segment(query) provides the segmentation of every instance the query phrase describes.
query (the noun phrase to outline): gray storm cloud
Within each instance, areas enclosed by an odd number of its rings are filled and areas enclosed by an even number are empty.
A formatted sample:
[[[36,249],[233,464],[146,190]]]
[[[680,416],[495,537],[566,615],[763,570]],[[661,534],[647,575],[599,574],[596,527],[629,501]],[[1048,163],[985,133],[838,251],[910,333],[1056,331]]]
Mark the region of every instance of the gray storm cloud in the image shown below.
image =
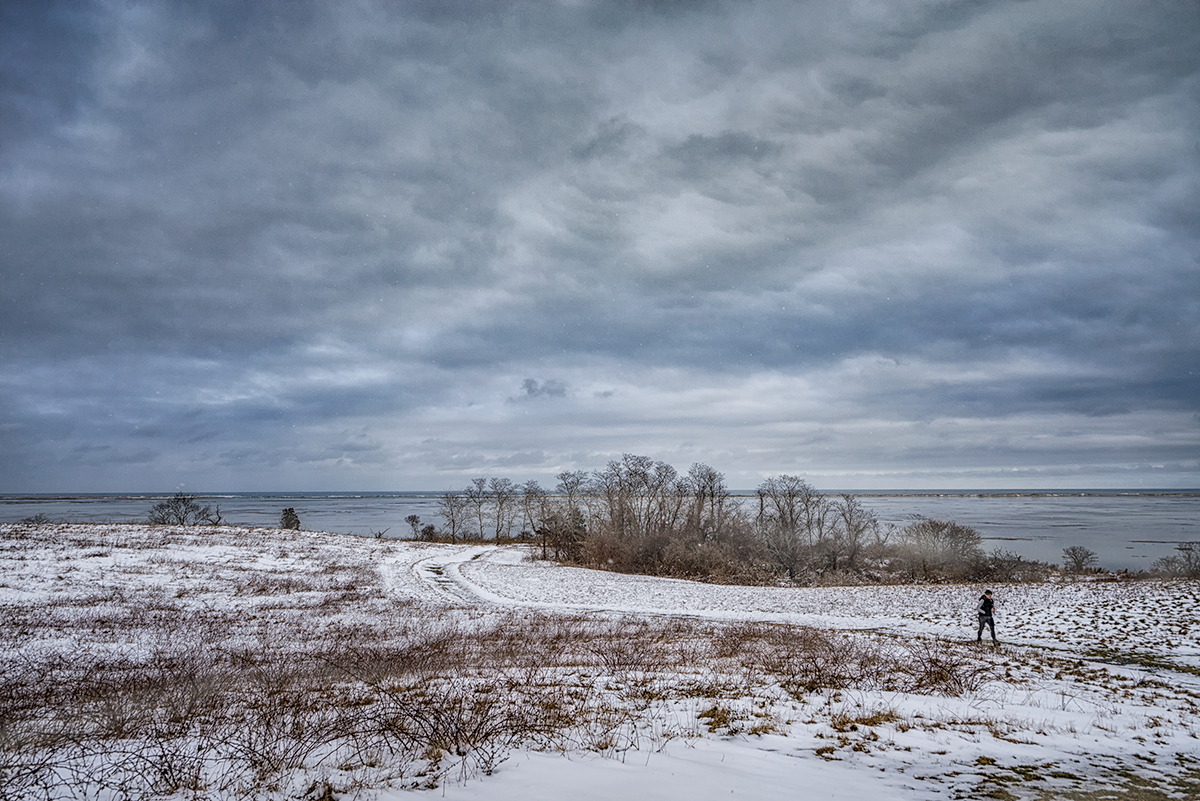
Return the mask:
[[[743,486],[776,472],[808,473],[826,486],[1196,486],[1200,468],[1200,192],[1200,13],[1188,2],[912,2],[708,3],[8,3],[0,14],[0,491],[63,491],[204,488],[384,489],[442,487],[483,471],[540,479],[636,450],[678,464],[706,461]]]

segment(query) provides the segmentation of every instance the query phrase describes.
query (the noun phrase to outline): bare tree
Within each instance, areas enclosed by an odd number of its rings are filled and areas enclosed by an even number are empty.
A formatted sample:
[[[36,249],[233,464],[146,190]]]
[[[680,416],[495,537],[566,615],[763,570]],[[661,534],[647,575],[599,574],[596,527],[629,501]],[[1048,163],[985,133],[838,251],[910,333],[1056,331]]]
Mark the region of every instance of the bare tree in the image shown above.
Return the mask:
[[[410,525],[413,539],[418,539],[420,531],[420,517],[415,514],[410,514],[405,517],[405,522]]]
[[[520,486],[520,510],[522,521],[522,536],[542,533],[542,558],[547,559],[547,540],[544,523],[548,513],[549,499],[548,493],[543,489],[537,481],[530,479]]]
[[[1082,573],[1086,572],[1097,564],[1098,560],[1097,554],[1083,546],[1074,545],[1063,549],[1064,566],[1069,573]]]
[[[692,493],[692,507],[690,511],[690,523],[700,541],[720,541],[732,522],[739,518],[737,505],[733,500],[725,483],[724,475],[707,465],[695,462],[690,469],[685,485]]]
[[[581,506],[573,508],[558,504],[551,508],[543,524],[542,535],[553,550],[555,559],[578,560],[582,557],[584,544],[589,534]]]
[[[799,477],[784,474],[764,480],[756,491],[758,506],[757,526],[765,548],[773,561],[788,572],[789,578],[795,579],[815,555],[818,545],[828,538],[832,525],[831,505],[827,497],[821,494],[811,485]]]
[[[462,494],[466,502],[467,507],[477,527],[478,536],[481,541],[486,538],[489,516],[489,497],[486,478],[476,478],[465,488]]]
[[[1194,578],[1200,576],[1200,542],[1184,542],[1176,546],[1177,556],[1168,556],[1160,558],[1152,565],[1153,569],[1175,576]]]
[[[469,511],[467,498],[462,494],[453,491],[449,491],[440,496],[438,500],[438,510],[440,515],[445,522],[446,532],[451,542],[455,542],[464,535],[468,520]]]
[[[840,567],[850,570],[856,570],[858,556],[870,539],[879,541],[879,523],[874,514],[863,506],[857,498],[848,494],[843,494],[833,506],[838,523],[836,535],[838,540],[831,567],[836,570]]]
[[[520,511],[518,503],[518,489],[510,479],[504,478],[491,478],[488,483],[488,493],[491,503],[494,526],[494,538],[498,542],[502,539],[510,539],[513,525]]]
[[[555,559],[578,559],[581,554],[581,546],[587,534],[587,520],[584,503],[590,491],[590,479],[587,471],[562,471],[556,475],[558,482],[555,489],[559,501],[547,503],[547,515],[542,529],[543,541],[548,540],[554,551]]]
[[[771,559],[788,573],[789,578],[795,579],[805,558],[807,545],[801,525],[797,497],[806,483],[794,476],[783,475],[764,480],[756,490],[758,505],[756,524],[765,547]]]
[[[223,522],[218,505],[215,510],[206,505],[202,506],[196,502],[196,496],[186,494],[178,491],[174,496],[153,506],[148,516],[148,522],[153,525],[175,525],[186,526],[203,524],[218,525]]]
[[[568,511],[578,509],[588,486],[589,474],[585,471],[563,471],[556,475],[558,482],[554,491],[565,499]]]

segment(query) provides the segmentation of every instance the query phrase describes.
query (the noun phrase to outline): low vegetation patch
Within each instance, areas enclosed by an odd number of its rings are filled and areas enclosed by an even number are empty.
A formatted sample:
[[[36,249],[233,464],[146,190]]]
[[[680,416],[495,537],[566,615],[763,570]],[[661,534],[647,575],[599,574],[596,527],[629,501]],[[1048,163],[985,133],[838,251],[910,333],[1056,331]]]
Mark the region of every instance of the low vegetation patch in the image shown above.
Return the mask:
[[[823,586],[877,583],[977,581],[1027,582],[1044,580],[1055,568],[1004,550],[983,551],[980,532],[953,522],[919,518],[900,528],[884,524],[853,495],[828,496],[797,476],[783,475],[763,480],[750,500],[732,495],[722,474],[705,464],[694,464],[685,475],[666,463],[629,453],[596,472],[563,471],[552,493],[533,480],[519,486],[504,478],[477,478],[463,490],[445,493],[438,504],[444,527],[423,526],[414,514],[407,519],[416,538],[445,542],[521,540],[538,544],[542,558],[607,570],[726,583],[758,584],[785,583]],[[1067,558],[1090,564],[1084,553]]]
[[[479,627],[447,627],[422,617],[392,629],[335,624],[315,636],[306,624],[276,622],[248,632],[246,620],[214,612],[142,621],[137,639],[154,647],[120,645],[106,635],[69,654],[45,646],[26,648],[5,663],[0,678],[0,781],[16,797],[54,799],[67,788],[76,793],[124,792],[138,798],[187,792],[205,797],[235,797],[246,788],[291,793],[317,778],[340,791],[382,783],[414,787],[488,774],[518,745],[562,751],[578,747],[604,751],[635,747],[644,736],[631,709],[693,694],[696,671],[743,677],[732,687],[738,697],[778,685],[801,699],[812,692],[873,688],[936,689],[953,693],[978,681],[991,667],[977,659],[944,662],[936,645],[929,650],[892,647],[884,641],[786,626],[729,627],[524,616],[507,618]],[[775,716],[716,700],[697,713],[698,722],[714,733],[760,735],[780,729]],[[114,620],[131,621],[130,610],[112,610]],[[866,716],[862,725],[876,725],[893,717]],[[729,637],[740,640],[739,654],[728,650]]]

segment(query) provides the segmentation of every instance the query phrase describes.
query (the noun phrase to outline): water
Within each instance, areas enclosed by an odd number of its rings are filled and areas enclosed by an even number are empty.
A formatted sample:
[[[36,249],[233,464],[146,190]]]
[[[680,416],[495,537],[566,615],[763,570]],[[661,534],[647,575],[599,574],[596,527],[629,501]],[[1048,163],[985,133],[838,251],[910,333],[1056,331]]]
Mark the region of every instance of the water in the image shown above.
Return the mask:
[[[1147,570],[1156,559],[1173,554],[1180,543],[1200,541],[1200,491],[1131,492],[1109,491],[1075,492],[906,494],[898,493],[859,495],[865,507],[872,509],[881,521],[903,525],[914,515],[957,522],[977,529],[983,536],[983,547],[989,551],[997,547],[1030,559],[1061,564],[1063,548],[1079,544],[1097,553],[1100,566],[1110,570]]]
[[[405,518],[411,514],[419,515],[422,524],[441,525],[436,509],[439,493],[419,493],[288,493],[266,494],[238,493],[195,496],[197,503],[219,509],[224,523],[245,526],[278,527],[282,510],[289,507],[295,509],[303,529],[366,536],[386,531],[386,538],[411,537],[411,529]],[[171,494],[143,494],[137,495],[46,496],[0,496],[0,522],[15,522],[39,513],[54,521],[74,522],[136,523],[145,521],[151,508]]]
[[[865,506],[874,511],[882,522],[903,525],[914,515],[954,521],[980,530],[986,549],[1000,548],[1028,558],[1059,564],[1064,546],[1081,545],[1098,553],[1101,566],[1111,570],[1148,568],[1157,558],[1172,554],[1179,543],[1200,541],[1200,491],[1077,491],[909,493],[905,492],[857,493]],[[235,525],[276,527],[283,507],[295,508],[304,529],[367,536],[386,530],[387,538],[411,536],[405,517],[415,513],[423,524],[442,524],[437,512],[438,493],[403,493],[320,493],[230,494],[197,496],[199,503],[219,507],[225,522]],[[53,520],[72,522],[143,522],[152,506],[168,495],[136,495],[50,496],[0,496],[0,522],[14,522],[40,513]]]

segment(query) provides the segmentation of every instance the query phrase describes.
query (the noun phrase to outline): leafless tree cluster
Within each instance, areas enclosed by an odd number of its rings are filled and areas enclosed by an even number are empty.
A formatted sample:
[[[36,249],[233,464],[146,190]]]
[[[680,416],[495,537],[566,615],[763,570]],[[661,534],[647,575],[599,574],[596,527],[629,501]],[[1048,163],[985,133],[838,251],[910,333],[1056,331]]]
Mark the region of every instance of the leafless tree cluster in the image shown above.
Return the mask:
[[[583,545],[583,562],[625,571],[732,579],[764,573],[765,563],[744,510],[727,489],[723,475],[707,465],[696,463],[683,476],[668,464],[644,456],[626,455],[591,475],[584,498],[587,508],[587,530]]]
[[[557,484],[549,491],[533,480],[517,486],[506,479],[474,479],[463,491],[445,493],[439,500],[439,512],[444,524],[439,536],[446,540],[483,539],[502,541],[517,538],[538,543],[543,557],[605,567],[616,570],[671,575],[724,577],[764,570],[767,562],[755,543],[752,524],[725,485],[724,476],[707,465],[696,464],[683,476],[670,465],[646,457],[628,454],[597,472],[567,471],[557,474]]]
[[[559,482],[552,493],[533,480],[518,485],[505,478],[476,478],[462,491],[445,493],[439,498],[438,511],[444,525],[440,531],[431,526],[426,526],[419,532],[422,539],[443,539],[453,542],[468,540],[537,540],[541,545],[544,558],[575,559],[585,530],[584,508],[582,502],[588,475],[582,471],[564,471],[557,476]],[[416,534],[420,519],[411,515],[408,521]]]
[[[881,526],[876,517],[853,496],[844,495],[834,498],[820,493],[810,484],[796,476],[782,475],[764,480],[756,490],[757,510],[755,525],[764,547],[775,564],[794,580],[806,575],[844,572],[855,573],[862,569],[865,557],[878,551],[887,541],[892,531]]]
[[[756,492],[757,514],[754,522],[762,544],[776,567],[794,581],[832,583],[970,580],[1032,581],[1044,579],[1050,566],[999,549],[987,554],[981,548],[982,536],[974,529],[952,522],[917,517],[901,528],[881,525],[876,516],[852,495],[829,496],[821,493],[798,476],[783,475],[762,481]]]
[[[1035,580],[1045,575],[1049,567],[1005,551],[982,552],[980,532],[956,523],[920,518],[901,528],[881,525],[876,516],[853,495],[827,496],[798,476],[782,475],[763,480],[749,502],[730,493],[722,473],[699,462],[683,475],[667,463],[628,453],[598,472],[564,471],[551,492],[532,481],[517,486],[506,479],[477,478],[462,491],[445,493],[438,504],[445,528],[430,533],[450,541],[527,539],[540,542],[543,557],[620,571],[727,581],[771,582],[781,575],[796,583],[840,583],[987,579],[1016,581]]]

